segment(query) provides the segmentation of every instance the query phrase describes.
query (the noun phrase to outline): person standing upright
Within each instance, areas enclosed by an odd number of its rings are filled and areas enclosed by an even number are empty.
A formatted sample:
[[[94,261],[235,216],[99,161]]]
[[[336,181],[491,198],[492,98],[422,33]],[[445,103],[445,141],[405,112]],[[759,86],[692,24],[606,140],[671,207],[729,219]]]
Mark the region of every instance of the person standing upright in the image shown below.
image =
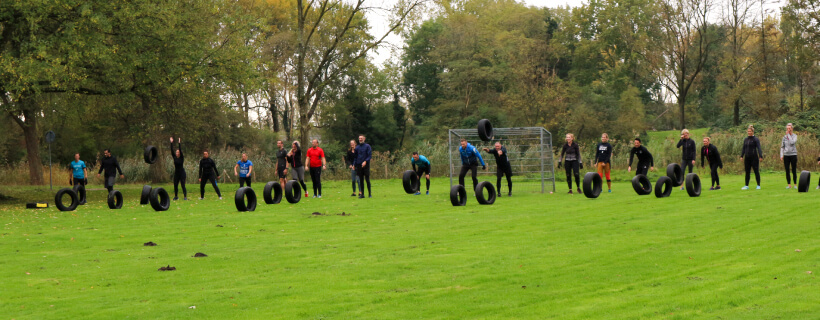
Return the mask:
[[[711,186],[709,190],[721,190],[717,168],[723,168],[722,160],[721,159],[717,147],[711,144],[711,139],[707,137],[703,139],[703,146],[701,150],[701,167],[704,167],[704,158],[708,160],[710,168],[711,182],[712,182]]]
[[[690,137],[690,133],[688,129],[683,129],[681,133],[681,138],[677,144],[677,148],[682,149],[682,168],[685,175],[688,166],[688,172],[691,173],[696,162],[696,145],[694,141]],[[680,190],[684,190],[683,184],[680,188]]]
[[[318,198],[322,198],[322,193],[321,174],[323,169],[326,169],[326,161],[323,149],[319,147],[319,143],[317,139],[313,139],[312,142],[312,146],[306,153],[306,158],[307,162],[305,166],[309,171],[313,186],[314,193],[314,197]]]
[[[349,147],[346,152],[344,160],[346,165],[349,169],[351,174],[352,192],[351,196],[356,196],[358,181],[358,176],[354,165],[356,158],[355,147],[356,149],[356,143],[353,139],[349,143]]]
[[[70,169],[72,173],[72,184],[75,188],[78,184],[79,185],[85,186],[87,179],[87,169],[86,165],[84,161],[80,160],[80,154],[76,152],[74,156],[75,160],[70,163]]]
[[[496,176],[497,174],[497,196],[501,198],[501,183],[502,179],[506,174],[506,178],[508,185],[508,196],[511,196],[512,184],[511,175],[512,177],[512,169],[507,154],[507,149],[499,142],[494,143],[494,149],[483,148],[484,151],[489,153],[493,155],[496,161],[497,169]]]
[[[747,136],[744,140],[740,160],[744,160],[745,174],[745,184],[742,190],[749,190],[750,171],[754,171],[757,184],[756,189],[761,189],[760,182],[761,182],[759,170],[759,165],[763,158],[762,150],[759,139],[754,134],[754,128],[750,125],[747,129]]]
[[[203,153],[203,157],[200,161],[199,166],[199,177],[201,196],[199,200],[204,200],[204,188],[208,181],[210,181],[218,196],[221,201],[222,199],[221,194],[216,181],[220,178],[219,173],[216,164],[210,157],[209,151],[205,150]]]
[[[632,169],[633,157],[637,155],[638,161],[636,171],[636,175],[647,175],[649,170],[654,171],[654,159],[651,153],[647,149],[646,147],[642,146],[641,140],[638,138],[634,138],[634,147],[630,151],[630,155],[628,165],[628,172],[631,172]]]
[[[113,187],[116,181],[116,175],[117,171],[120,175],[120,179],[124,178],[124,176],[118,162],[117,158],[111,154],[110,149],[104,149],[104,156],[101,160],[100,168],[98,172],[98,178],[104,171],[104,187],[108,190],[109,194],[113,189]]]
[[[287,157],[288,162],[291,168],[291,175],[293,179],[298,181],[300,185],[305,192],[305,197],[309,196],[304,179],[304,175],[305,169],[303,165],[302,154],[300,143],[297,141],[293,141],[292,145],[292,149],[288,152]]]
[[[279,180],[280,186],[284,187],[287,181],[288,162],[287,157],[287,150],[284,149],[283,141],[279,140],[278,139],[277,144],[278,149],[276,152],[276,156],[277,160],[276,165],[276,170],[277,176]]]
[[[798,182],[797,175],[797,148],[796,150],[797,135],[793,133],[793,124],[789,122],[786,126],[786,133],[782,139],[780,150],[780,159],[784,163],[787,181],[787,185],[786,189],[792,189],[792,180],[796,186]],[[791,170],[791,177],[790,174],[790,168]]]
[[[366,183],[369,198],[372,198],[370,178],[370,163],[372,156],[372,149],[369,144],[365,143],[366,139],[365,135],[358,135],[359,144],[355,149],[356,159],[355,157],[354,166],[358,175],[359,183],[359,198],[364,198],[364,184]]]
[[[253,168],[253,165],[252,161],[248,160],[248,157],[246,153],[242,153],[241,158],[234,167],[235,175],[239,177],[240,187],[241,189],[246,183],[248,187],[251,187],[251,180]],[[236,170],[239,169],[239,172]]]
[[[172,136],[170,139],[171,145],[170,145],[172,157],[174,165],[174,175],[173,179],[175,196],[174,196],[173,200],[178,200],[178,187],[180,183],[183,191],[184,200],[188,200],[187,198],[186,181],[187,176],[186,172],[184,168],[184,156],[181,147],[181,138],[178,139],[178,149],[174,151],[173,144],[174,140]]]
[[[559,159],[558,167],[561,168],[563,160],[564,164],[567,182],[569,189],[569,194],[573,194],[572,185],[572,178],[574,174],[578,194],[581,193],[579,168],[582,168],[581,158],[579,145],[574,140],[574,134],[568,133],[565,138],[566,142],[562,149]]]
[[[596,151],[596,155],[595,160],[599,176],[602,178],[606,178],[608,188],[608,192],[612,193],[611,188],[611,163],[612,147],[610,143],[608,143],[608,133],[603,133],[601,137],[601,142],[597,144]]]

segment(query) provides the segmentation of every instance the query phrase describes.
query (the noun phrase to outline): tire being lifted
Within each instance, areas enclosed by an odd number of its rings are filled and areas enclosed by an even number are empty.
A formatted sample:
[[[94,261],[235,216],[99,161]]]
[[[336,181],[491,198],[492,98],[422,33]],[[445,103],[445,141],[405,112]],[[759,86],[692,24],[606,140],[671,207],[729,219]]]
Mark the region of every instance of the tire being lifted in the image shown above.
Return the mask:
[[[644,175],[640,174],[635,176],[632,180],[632,184],[633,188],[638,195],[648,195],[652,193],[652,185],[648,178]]]
[[[680,186],[684,184],[684,179],[685,179],[683,170],[679,164],[675,163],[672,163],[667,166],[666,174],[671,180],[674,187]]]
[[[254,211],[257,205],[257,200],[256,195],[253,189],[249,187],[241,187],[236,191],[235,196],[235,203],[237,210],[241,212],[250,211]],[[246,205],[245,201],[245,196],[248,200]]]
[[[170,199],[168,193],[163,188],[159,187],[151,190],[149,198],[152,208],[156,211],[167,211],[170,206]]]
[[[659,198],[670,197],[671,193],[674,186],[673,182],[671,178],[667,176],[661,176],[657,181],[654,188],[655,197]]]
[[[121,192],[117,190],[112,190],[109,194],[107,200],[108,205],[109,209],[121,209],[123,204],[123,196]]]
[[[491,141],[493,137],[493,127],[489,120],[487,119],[482,119],[478,121],[478,132],[479,138],[483,141]]]
[[[419,191],[420,186],[420,182],[417,173],[412,170],[408,170],[403,173],[403,185],[404,189],[407,194],[414,194]]]
[[[263,199],[266,204],[280,204],[283,194],[282,186],[277,182],[271,181],[266,184],[263,193]]]
[[[453,206],[466,206],[466,189],[461,184],[457,184],[452,186],[450,192],[450,199]]]
[[[85,205],[87,202],[87,196],[85,187],[82,185],[77,185],[72,189],[77,193],[78,197],[78,204],[81,205]]]
[[[79,203],[79,200],[76,192],[69,188],[63,188],[58,191],[55,196],[55,204],[57,208],[61,211],[74,211],[77,207]],[[65,194],[70,195],[71,201],[69,206],[64,206],[62,199]]]
[[[144,155],[144,161],[148,164],[154,164],[157,160],[158,156],[158,152],[157,148],[151,145],[150,145],[145,148]]]
[[[686,175],[685,182],[685,188],[687,192],[690,197],[696,197],[700,196],[701,192],[701,182],[698,175],[694,173],[690,173]]]
[[[804,171],[801,171],[799,178],[798,187],[798,192],[808,192],[810,187],[811,175],[810,171]]]
[[[285,189],[285,198],[289,203],[294,204],[300,202],[302,196],[301,193],[301,187],[297,180],[291,180],[286,182]]]
[[[584,177],[583,182],[583,191],[584,195],[588,198],[597,198],[601,194],[602,190],[602,180],[600,176],[597,172],[587,172]]]
[[[140,201],[140,205],[145,205],[149,204],[149,200],[152,189],[153,188],[149,185],[144,185],[141,192]]]
[[[494,187],[491,182],[487,181],[483,181],[478,183],[476,187],[475,192],[476,199],[479,204],[485,205],[489,205],[493,204],[496,198],[496,191]],[[483,192],[484,188],[488,190],[488,198],[485,199]]]

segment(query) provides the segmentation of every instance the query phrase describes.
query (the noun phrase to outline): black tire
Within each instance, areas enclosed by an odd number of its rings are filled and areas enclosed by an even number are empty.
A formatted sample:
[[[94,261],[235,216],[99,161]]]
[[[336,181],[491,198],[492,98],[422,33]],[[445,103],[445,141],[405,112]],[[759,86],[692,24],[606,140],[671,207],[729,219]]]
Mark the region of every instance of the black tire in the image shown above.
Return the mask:
[[[158,155],[158,151],[156,147],[150,145],[145,148],[144,155],[144,161],[148,164],[153,164],[157,161]]]
[[[698,175],[694,173],[690,173],[686,175],[685,182],[685,187],[687,192],[690,197],[696,197],[700,196],[701,192],[701,183],[700,179]]]
[[[415,171],[411,170],[406,170],[403,175],[403,185],[404,189],[407,194],[414,194],[419,191],[420,186],[420,182],[419,177]]]
[[[638,195],[648,195],[652,193],[652,184],[646,176],[641,174],[642,175],[636,175],[632,180],[632,184],[633,188]]]
[[[584,177],[583,182],[583,191],[584,195],[588,198],[597,198],[601,194],[602,190],[602,180],[600,176],[597,172],[587,172]]]
[[[285,188],[285,197],[288,202],[294,204],[300,202],[302,196],[301,191],[302,193],[301,187],[297,180],[291,180],[286,183]]]
[[[466,206],[466,199],[467,195],[464,186],[458,184],[451,187],[450,195],[450,199],[453,206]]]
[[[73,187],[73,191],[77,192],[78,197],[79,205],[85,205],[87,202],[87,196],[85,187],[82,185],[77,185]]]
[[[109,209],[121,209],[123,204],[123,196],[121,192],[117,190],[112,190],[109,194],[107,200],[108,205]]]
[[[169,194],[163,188],[159,187],[151,190],[149,197],[150,204],[155,211],[167,211],[170,206],[170,201]]]
[[[476,186],[475,193],[476,198],[478,203],[484,205],[489,205],[493,204],[496,198],[496,191],[494,187],[491,182],[486,181],[482,181]],[[489,197],[485,199],[483,192],[484,189],[488,189]]]
[[[482,119],[478,121],[478,132],[479,138],[483,141],[491,141],[493,137],[493,127],[489,120],[487,119]]]
[[[671,194],[673,187],[674,189],[674,184],[671,178],[667,176],[661,176],[657,181],[654,188],[655,197],[660,198],[669,197]]]
[[[279,204],[281,201],[283,195],[283,191],[281,185],[277,182],[270,181],[266,184],[263,193],[263,199],[266,204]]]
[[[150,203],[149,198],[152,191],[152,187],[149,185],[144,185],[141,193],[140,200],[140,205],[146,205]]]
[[[675,163],[672,163],[667,166],[666,174],[671,180],[674,187],[683,186],[685,178],[683,170],[679,164]]]
[[[801,171],[799,178],[798,187],[798,192],[808,192],[810,187],[811,175],[810,171],[804,171]]]
[[[250,211],[254,211],[257,205],[257,200],[255,192],[252,188],[248,187],[241,187],[236,191],[235,196],[235,203],[237,210],[241,212]],[[247,197],[247,205],[244,199]]]
[[[74,211],[77,207],[79,205],[79,201],[78,196],[76,192],[70,188],[65,188],[58,190],[55,196],[55,204],[57,208],[61,211]],[[69,195],[71,199],[71,202],[69,206],[64,206],[62,199],[65,194]]]

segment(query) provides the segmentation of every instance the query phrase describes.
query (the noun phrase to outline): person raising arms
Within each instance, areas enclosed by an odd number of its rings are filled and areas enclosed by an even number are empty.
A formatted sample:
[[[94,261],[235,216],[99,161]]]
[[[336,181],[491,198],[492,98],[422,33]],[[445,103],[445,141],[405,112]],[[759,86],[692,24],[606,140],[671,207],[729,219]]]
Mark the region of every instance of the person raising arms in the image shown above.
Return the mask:
[[[181,183],[182,191],[183,189],[184,200],[188,200],[187,198],[186,181],[187,176],[186,172],[184,168],[184,156],[181,147],[181,138],[178,138],[178,149],[174,151],[173,144],[174,140],[171,136],[170,143],[171,153],[174,165],[174,173],[173,178],[175,195],[173,200],[178,200],[178,188]]]

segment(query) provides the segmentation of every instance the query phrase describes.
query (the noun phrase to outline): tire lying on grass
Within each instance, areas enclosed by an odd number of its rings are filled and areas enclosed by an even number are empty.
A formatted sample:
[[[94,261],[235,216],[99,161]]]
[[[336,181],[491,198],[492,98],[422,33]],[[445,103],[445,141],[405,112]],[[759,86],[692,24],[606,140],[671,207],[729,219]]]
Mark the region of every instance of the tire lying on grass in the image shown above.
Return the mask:
[[[420,186],[420,182],[417,173],[412,170],[408,170],[403,173],[403,185],[404,189],[407,194],[414,194],[419,191]]]
[[[55,204],[57,208],[61,211],[74,211],[77,207],[79,205],[79,201],[77,193],[73,190],[69,188],[65,188],[58,190],[55,196]],[[70,206],[65,206],[63,202],[63,196],[68,194],[71,200]]]
[[[77,192],[78,198],[78,204],[81,205],[85,205],[87,202],[87,196],[85,187],[82,185],[77,185],[73,187],[73,191]]]
[[[597,198],[601,194],[602,190],[602,180],[600,176],[597,172],[587,172],[584,177],[583,182],[583,191],[584,195],[588,198]]]
[[[150,204],[155,211],[167,211],[170,206],[170,200],[169,195],[166,190],[160,187],[151,190],[149,197]]]
[[[483,141],[491,141],[493,137],[493,127],[489,120],[487,119],[481,119],[478,123],[478,132],[479,138]]]
[[[657,181],[654,188],[656,198],[670,197],[671,193],[674,186],[673,182],[671,178],[667,176],[661,176]]]
[[[150,145],[145,148],[144,155],[144,161],[148,164],[153,164],[157,161],[158,155],[158,151],[156,147]]]
[[[237,210],[241,212],[250,211],[254,211],[257,205],[257,200],[256,195],[253,189],[249,187],[241,187],[236,191],[235,196],[235,203]],[[247,205],[244,199],[247,197]]]
[[[674,187],[680,186],[684,184],[684,172],[680,165],[676,163],[672,163],[667,166],[666,174],[671,180]]]
[[[496,191],[494,187],[490,182],[486,181],[482,181],[476,186],[475,193],[476,199],[479,204],[485,205],[489,205],[493,204],[496,198]],[[482,190],[487,189],[488,193],[488,197],[486,199]]]
[[[638,195],[648,195],[652,193],[652,185],[648,178],[644,175],[640,174],[635,176],[632,180],[632,184],[633,188]]]
[[[466,190],[463,185],[458,184],[451,187],[450,194],[450,199],[453,206],[466,206]]]
[[[264,202],[267,204],[279,204],[281,201],[283,195],[283,191],[281,185],[277,182],[271,181],[266,184],[263,193]]]
[[[798,184],[798,192],[808,192],[810,187],[811,175],[810,171],[804,171],[806,170],[802,171],[801,171]]]
[[[152,189],[153,188],[149,185],[144,185],[141,192],[140,201],[140,205],[144,205],[149,204],[149,199]]]
[[[288,202],[294,204],[300,202],[302,196],[301,193],[301,187],[297,180],[291,180],[286,183],[285,188],[285,197]]]
[[[107,200],[108,205],[109,209],[121,209],[123,204],[123,196],[121,192],[117,190],[112,190],[109,194]]]
[[[700,196],[701,192],[701,182],[698,175],[694,173],[690,173],[686,175],[685,182],[685,188],[687,192],[690,197],[696,197]]]

